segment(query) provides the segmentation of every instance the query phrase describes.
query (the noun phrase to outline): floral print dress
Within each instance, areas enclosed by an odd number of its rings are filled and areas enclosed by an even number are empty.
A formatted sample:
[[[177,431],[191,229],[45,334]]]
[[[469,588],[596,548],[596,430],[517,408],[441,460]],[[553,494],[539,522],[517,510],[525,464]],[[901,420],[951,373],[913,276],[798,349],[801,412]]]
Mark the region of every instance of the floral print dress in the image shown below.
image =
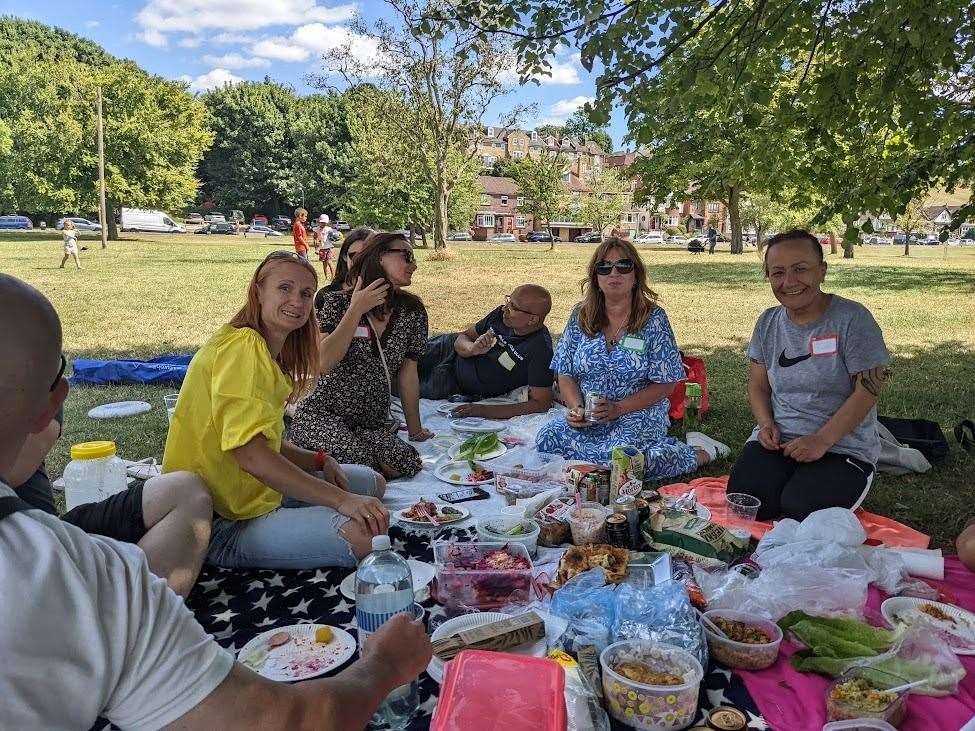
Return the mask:
[[[413,476],[421,470],[422,462],[415,448],[398,437],[387,425],[390,403],[389,386],[374,336],[369,328],[369,337],[354,337],[343,359],[329,372],[320,376],[313,392],[299,402],[289,430],[289,440],[297,446],[312,450],[326,449],[339,463],[365,465],[377,470],[383,465],[404,476]],[[418,360],[425,350],[428,330],[427,313],[421,305],[410,309],[393,311],[380,338],[391,377],[394,381],[405,359]],[[322,331],[328,333],[336,328],[349,306],[350,293],[343,291],[325,292],[316,313]],[[361,325],[368,324],[364,317]]]
[[[671,326],[664,310],[657,306],[640,332],[625,334],[624,339],[631,348],[625,348],[620,344],[610,350],[603,332],[588,338],[578,323],[578,306],[571,316],[554,354],[552,368],[556,374],[570,376],[577,382],[583,395],[589,392],[599,392],[615,402],[621,400],[652,384],[676,383],[685,378],[685,372]],[[663,479],[694,471],[698,467],[695,450],[682,442],[667,435],[669,401],[665,398],[647,408],[628,413],[610,422],[579,429],[571,427],[563,415],[545,424],[535,438],[538,451],[560,454],[568,458],[603,464],[608,463],[614,446],[635,446],[644,453],[647,479]]]

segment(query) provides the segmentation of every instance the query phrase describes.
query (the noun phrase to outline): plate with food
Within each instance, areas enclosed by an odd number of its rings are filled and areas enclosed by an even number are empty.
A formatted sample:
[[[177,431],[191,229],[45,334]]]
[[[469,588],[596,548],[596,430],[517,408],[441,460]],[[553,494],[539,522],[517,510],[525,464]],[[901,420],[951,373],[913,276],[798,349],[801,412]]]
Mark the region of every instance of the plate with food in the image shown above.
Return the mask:
[[[268,630],[255,637],[240,650],[237,657],[240,662],[264,677],[277,681],[298,681],[318,676],[340,666],[354,655],[356,648],[356,642],[352,635],[338,627],[309,623]]]
[[[445,621],[431,634],[431,641],[449,638],[463,631],[490,624],[494,622],[510,619],[510,615],[497,612],[479,612],[471,614],[467,614]],[[503,652],[527,656],[544,657],[547,649],[545,637],[535,642],[528,642],[505,650]],[[434,654],[427,668],[427,673],[439,684],[441,684],[446,663]]]
[[[400,522],[415,525],[432,526],[430,514],[433,513],[437,523],[443,524],[454,523],[466,519],[470,514],[469,510],[461,506],[454,505],[440,504],[421,499],[409,508],[394,512],[394,517]]]
[[[894,628],[898,624],[911,624],[922,619],[934,627],[956,655],[975,655],[975,614],[955,605],[910,597],[891,597],[884,601],[880,609],[886,621]]]
[[[432,564],[412,559],[407,560],[411,570],[415,602],[424,602],[429,595],[429,585],[435,574],[435,569]],[[356,574],[353,570],[341,583],[339,588],[342,595],[349,600],[355,601],[355,578]]]
[[[454,485],[469,486],[488,483],[494,481],[494,474],[483,465],[473,461],[463,460],[455,460],[441,465],[435,469],[434,476],[443,481]]]
[[[505,424],[492,420],[479,417],[464,417],[450,420],[450,427],[455,431],[464,433],[479,434],[483,433],[500,432],[505,429]]]
[[[450,447],[447,452],[449,458],[455,460],[489,460],[505,454],[508,450],[507,446],[499,440],[496,431],[484,434],[473,436],[461,443]]]

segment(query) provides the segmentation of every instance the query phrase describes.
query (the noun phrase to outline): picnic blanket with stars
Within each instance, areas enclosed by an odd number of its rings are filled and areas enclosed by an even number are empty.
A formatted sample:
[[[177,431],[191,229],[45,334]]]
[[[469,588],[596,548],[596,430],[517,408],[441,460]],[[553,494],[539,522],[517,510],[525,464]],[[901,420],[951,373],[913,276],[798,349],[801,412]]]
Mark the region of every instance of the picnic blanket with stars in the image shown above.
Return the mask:
[[[345,568],[288,571],[225,569],[205,565],[196,586],[186,602],[202,625],[225,648],[235,654],[254,636],[271,628],[303,623],[323,623],[346,629],[354,635],[354,604],[339,592],[339,584],[353,570]],[[699,723],[704,724],[704,710],[723,705],[733,705],[744,711],[749,719],[748,728],[764,731],[770,728],[763,719],[740,678],[734,673],[712,666],[701,685]],[[389,530],[396,551],[403,557],[434,563],[428,535],[405,532],[393,525]],[[410,731],[427,731],[436,702],[440,686],[425,673],[420,676],[420,709],[410,725]],[[444,609],[429,598],[423,604],[427,628],[430,632],[449,617]],[[469,528],[442,531],[437,538],[474,539],[475,529]],[[614,722],[614,730],[627,728]]]

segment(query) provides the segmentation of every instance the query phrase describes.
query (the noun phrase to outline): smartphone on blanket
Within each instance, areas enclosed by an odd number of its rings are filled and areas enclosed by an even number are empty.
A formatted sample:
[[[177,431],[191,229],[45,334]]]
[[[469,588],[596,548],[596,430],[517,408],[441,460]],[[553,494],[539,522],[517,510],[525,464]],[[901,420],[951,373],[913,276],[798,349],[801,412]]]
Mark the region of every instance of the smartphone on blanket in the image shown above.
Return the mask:
[[[473,487],[436,495],[440,500],[450,503],[459,503],[468,501],[488,499],[490,496],[486,491],[478,487]]]

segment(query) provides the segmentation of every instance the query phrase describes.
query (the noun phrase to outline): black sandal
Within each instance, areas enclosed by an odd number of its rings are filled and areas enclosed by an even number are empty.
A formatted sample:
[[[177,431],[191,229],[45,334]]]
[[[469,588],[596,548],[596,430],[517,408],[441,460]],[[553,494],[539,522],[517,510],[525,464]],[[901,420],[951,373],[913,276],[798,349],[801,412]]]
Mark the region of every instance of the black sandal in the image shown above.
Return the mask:
[[[970,453],[975,453],[975,422],[969,419],[965,419],[955,426],[954,431],[955,438],[961,447]]]

